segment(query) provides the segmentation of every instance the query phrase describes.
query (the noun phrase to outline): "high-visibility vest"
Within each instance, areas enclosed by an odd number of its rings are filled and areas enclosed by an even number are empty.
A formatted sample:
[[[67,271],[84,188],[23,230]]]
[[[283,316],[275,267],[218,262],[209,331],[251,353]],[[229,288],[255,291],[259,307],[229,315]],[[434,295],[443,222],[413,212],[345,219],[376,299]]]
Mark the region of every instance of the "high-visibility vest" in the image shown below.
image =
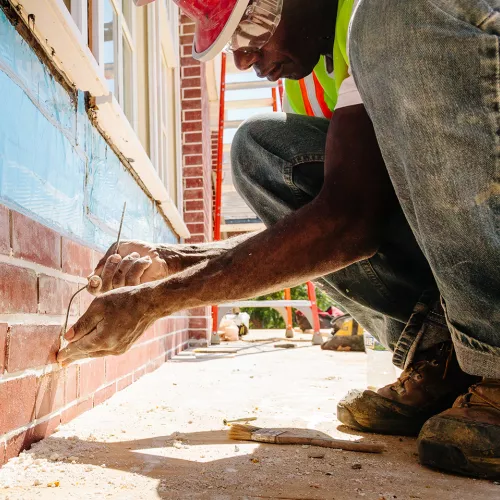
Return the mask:
[[[302,80],[285,80],[285,89],[287,102],[294,113],[304,115],[331,118],[337,102],[339,90],[342,83],[348,76],[349,64],[347,50],[347,44],[348,30],[354,4],[354,0],[339,0],[337,13],[333,51],[333,59],[334,71],[332,75],[327,72],[325,59],[323,55],[311,74]]]

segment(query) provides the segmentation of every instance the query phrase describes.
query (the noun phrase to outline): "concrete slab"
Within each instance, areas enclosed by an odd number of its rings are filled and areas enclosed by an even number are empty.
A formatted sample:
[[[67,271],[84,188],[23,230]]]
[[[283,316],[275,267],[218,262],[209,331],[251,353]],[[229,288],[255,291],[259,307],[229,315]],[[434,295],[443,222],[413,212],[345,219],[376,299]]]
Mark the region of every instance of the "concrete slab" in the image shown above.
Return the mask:
[[[213,499],[217,500],[271,498],[287,499],[384,500],[436,499],[443,500],[490,500],[500,497],[500,484],[452,476],[423,468],[418,464],[414,439],[356,434],[340,427],[335,415],[337,401],[351,388],[366,386],[366,356],[362,353],[320,351],[319,347],[302,342],[293,349],[276,349],[272,343],[235,354],[202,357],[185,353],[115,396],[106,403],[83,415],[2,468],[0,472],[0,498],[12,500],[27,499]],[[385,442],[389,449],[384,455],[372,455],[298,446],[285,447],[228,441],[222,420],[247,416],[257,416],[255,424],[262,427],[302,427],[322,431],[336,438]],[[256,335],[260,339],[285,336],[274,331]]]

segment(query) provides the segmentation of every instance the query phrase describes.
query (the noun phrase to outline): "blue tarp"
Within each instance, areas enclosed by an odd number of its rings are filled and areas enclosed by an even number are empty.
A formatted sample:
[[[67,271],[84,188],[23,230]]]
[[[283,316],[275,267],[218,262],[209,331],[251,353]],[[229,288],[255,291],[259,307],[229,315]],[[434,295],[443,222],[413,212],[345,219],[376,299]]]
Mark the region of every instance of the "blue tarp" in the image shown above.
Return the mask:
[[[0,202],[24,213],[57,230],[94,247],[105,249],[114,241],[119,224],[123,203],[127,200],[127,210],[122,237],[159,242],[178,242],[177,236],[172,232],[152,201],[142,190],[90,121],[85,110],[84,93],[78,92],[76,100],[54,79],[49,71],[0,10],[0,91],[2,107],[0,114]]]

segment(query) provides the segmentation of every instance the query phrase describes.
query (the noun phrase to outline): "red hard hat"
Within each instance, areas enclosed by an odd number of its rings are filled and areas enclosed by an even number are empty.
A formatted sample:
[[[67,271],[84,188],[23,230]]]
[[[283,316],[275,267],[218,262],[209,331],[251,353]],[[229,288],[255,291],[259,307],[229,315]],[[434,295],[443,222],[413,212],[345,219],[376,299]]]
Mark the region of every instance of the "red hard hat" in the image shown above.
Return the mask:
[[[201,61],[207,61],[213,58],[223,50],[230,40],[238,26],[251,0],[173,0],[187,16],[189,16],[196,24],[193,52],[193,57]],[[145,5],[156,0],[135,0],[136,6]]]

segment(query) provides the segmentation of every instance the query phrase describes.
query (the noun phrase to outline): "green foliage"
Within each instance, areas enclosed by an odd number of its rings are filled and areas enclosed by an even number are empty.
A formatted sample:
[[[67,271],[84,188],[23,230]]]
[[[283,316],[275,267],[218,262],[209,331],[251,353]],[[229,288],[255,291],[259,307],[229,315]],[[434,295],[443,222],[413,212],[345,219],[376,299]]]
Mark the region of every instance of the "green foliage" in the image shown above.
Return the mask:
[[[272,308],[241,308],[250,315],[250,327],[257,329],[283,329],[287,326],[279,312]],[[333,302],[327,295],[318,288],[316,288],[317,302],[319,309],[324,310],[328,309]],[[305,284],[291,289],[291,294],[292,300],[308,300],[307,286]],[[254,300],[284,300],[284,292],[281,291],[258,297]],[[293,314],[293,325],[297,326],[295,318],[295,314]]]

